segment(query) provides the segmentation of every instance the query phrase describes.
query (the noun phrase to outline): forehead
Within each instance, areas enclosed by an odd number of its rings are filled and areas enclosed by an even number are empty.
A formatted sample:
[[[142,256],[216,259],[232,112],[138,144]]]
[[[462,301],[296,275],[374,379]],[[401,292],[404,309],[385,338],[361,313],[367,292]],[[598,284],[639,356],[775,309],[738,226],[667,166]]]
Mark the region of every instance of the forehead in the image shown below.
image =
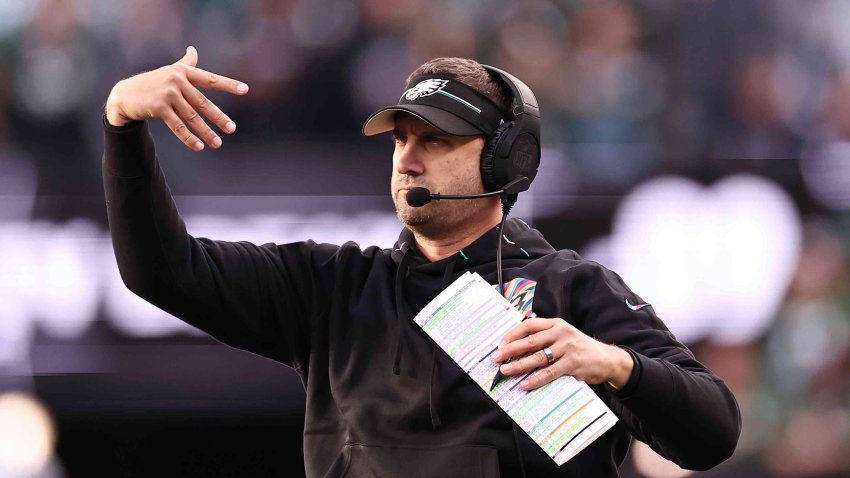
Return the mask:
[[[418,117],[406,112],[400,111],[395,114],[395,122],[394,133],[402,132],[406,134],[412,134],[419,135],[427,133],[447,134]]]

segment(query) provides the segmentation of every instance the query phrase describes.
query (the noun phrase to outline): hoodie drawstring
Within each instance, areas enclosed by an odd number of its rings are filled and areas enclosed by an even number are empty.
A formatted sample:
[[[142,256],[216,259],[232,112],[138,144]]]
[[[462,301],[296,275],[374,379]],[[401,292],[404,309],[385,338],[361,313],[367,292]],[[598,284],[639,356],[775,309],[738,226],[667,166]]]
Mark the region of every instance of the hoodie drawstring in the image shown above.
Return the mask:
[[[432,364],[429,382],[429,404],[430,416],[433,429],[437,428],[442,424],[437,408],[437,404],[434,399],[433,388],[434,390],[434,380],[436,372],[437,354],[437,346],[435,342],[432,346]],[[454,261],[448,263],[443,276],[441,290],[444,290],[450,283],[454,270]]]
[[[395,297],[397,318],[399,322],[398,327],[395,356],[392,370],[395,375],[400,375],[400,364],[403,345],[403,341],[404,331],[407,324],[407,317],[403,293],[403,283],[408,271],[408,266],[411,256],[409,248],[404,254],[400,262],[396,272],[395,283]]]
[[[526,478],[526,473],[524,465],[524,461],[519,442],[517,427],[516,422],[512,420],[513,435],[514,441],[515,450],[517,455],[518,462],[520,466],[521,474],[522,478]]]
[[[448,263],[444,273],[441,285],[441,290],[443,290],[450,284],[450,280],[454,272],[454,268],[455,264],[454,261]]]
[[[435,343],[432,347],[432,364],[429,385],[429,408],[432,428],[436,430],[442,424],[441,419],[437,410],[437,406],[434,400],[433,393],[433,387],[436,365],[437,347]]]

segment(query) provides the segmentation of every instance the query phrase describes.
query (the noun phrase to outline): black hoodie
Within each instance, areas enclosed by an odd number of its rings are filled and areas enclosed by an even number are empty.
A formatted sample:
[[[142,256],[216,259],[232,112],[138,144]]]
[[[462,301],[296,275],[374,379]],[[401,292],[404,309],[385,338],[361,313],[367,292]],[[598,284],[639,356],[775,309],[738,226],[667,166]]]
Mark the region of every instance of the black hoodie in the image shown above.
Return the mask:
[[[453,477],[520,476],[520,461],[527,476],[599,477],[616,476],[633,436],[647,443],[664,456],[687,468],[706,469],[728,458],[734,449],[741,429],[738,407],[729,389],[673,337],[649,306],[634,312],[625,305],[643,303],[613,272],[570,251],[555,251],[538,232],[516,218],[507,222],[503,239],[504,281],[523,277],[537,282],[532,310],[540,317],[562,318],[595,339],[627,348],[636,363],[628,384],[618,391],[607,385],[593,387],[621,421],[577,456],[559,468],[521,429],[515,438],[510,419],[412,320],[418,311],[464,271],[476,272],[491,283],[496,283],[495,254],[499,233],[495,228],[455,255],[430,263],[416,248],[413,235],[405,228],[393,249],[361,248],[350,242],[340,246],[309,241],[280,245],[217,241],[189,236],[170,195],[145,122],[114,128],[106,124],[103,173],[107,207],[114,248],[121,275],[128,288],[150,302],[229,345],[279,361],[295,369],[302,378],[307,394],[304,446],[306,476]]]

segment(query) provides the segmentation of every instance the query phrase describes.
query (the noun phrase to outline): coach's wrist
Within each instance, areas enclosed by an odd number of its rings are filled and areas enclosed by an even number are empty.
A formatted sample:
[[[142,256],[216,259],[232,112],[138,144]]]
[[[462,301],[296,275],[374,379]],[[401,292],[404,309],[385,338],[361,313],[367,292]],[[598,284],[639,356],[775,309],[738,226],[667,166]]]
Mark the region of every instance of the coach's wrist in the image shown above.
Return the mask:
[[[612,362],[611,373],[607,382],[613,387],[618,390],[624,387],[628,382],[632,374],[633,369],[635,365],[632,356],[622,348],[611,345],[609,346]]]
[[[118,82],[112,89],[105,104],[104,111],[107,121],[111,126],[120,127],[124,126],[131,121],[122,114],[122,110],[120,105],[119,88],[122,82]]]

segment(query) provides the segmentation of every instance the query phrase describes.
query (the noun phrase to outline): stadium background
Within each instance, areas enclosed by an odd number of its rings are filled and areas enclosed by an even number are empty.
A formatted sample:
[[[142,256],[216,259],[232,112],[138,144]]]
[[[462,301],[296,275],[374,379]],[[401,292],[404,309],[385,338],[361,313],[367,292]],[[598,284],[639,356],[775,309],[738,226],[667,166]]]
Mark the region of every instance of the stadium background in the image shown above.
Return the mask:
[[[390,246],[399,231],[387,193],[391,147],[387,138],[362,138],[360,124],[371,111],[396,100],[408,71],[433,56],[469,56],[515,73],[535,90],[544,116],[544,154],[540,177],[514,210],[561,248],[571,248],[616,270],[736,393],[744,415],[744,431],[736,456],[716,470],[692,476],[826,477],[850,475],[850,285],[847,260],[850,227],[850,2],[825,0],[643,0],[638,2],[529,0],[301,0],[195,1],[0,0],[0,475],[17,477],[146,476],[300,476],[304,392],[296,375],[285,367],[221,345],[133,297],[120,282],[109,242],[100,176],[102,106],[112,85],[121,78],[175,61],[190,43],[199,49],[201,67],[248,82],[252,91],[244,98],[210,95],[239,125],[221,150],[192,154],[159,124],[154,127],[159,156],[190,232],[199,237],[279,243],[309,238]],[[623,476],[683,476],[687,474],[635,446],[623,470]]]

